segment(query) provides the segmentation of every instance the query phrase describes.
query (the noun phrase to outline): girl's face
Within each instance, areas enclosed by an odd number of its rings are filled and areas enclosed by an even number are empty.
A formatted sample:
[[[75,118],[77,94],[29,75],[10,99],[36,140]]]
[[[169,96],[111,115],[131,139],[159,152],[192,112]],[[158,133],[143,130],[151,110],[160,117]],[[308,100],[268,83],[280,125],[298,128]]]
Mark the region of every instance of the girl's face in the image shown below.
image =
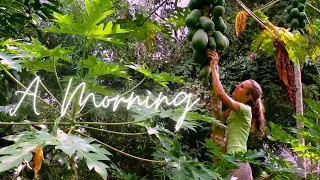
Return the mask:
[[[232,94],[232,97],[237,101],[245,104],[250,100],[252,99],[252,96],[250,95],[249,90],[251,87],[251,85],[250,81],[247,80],[245,81],[240,84],[236,86],[236,88]]]

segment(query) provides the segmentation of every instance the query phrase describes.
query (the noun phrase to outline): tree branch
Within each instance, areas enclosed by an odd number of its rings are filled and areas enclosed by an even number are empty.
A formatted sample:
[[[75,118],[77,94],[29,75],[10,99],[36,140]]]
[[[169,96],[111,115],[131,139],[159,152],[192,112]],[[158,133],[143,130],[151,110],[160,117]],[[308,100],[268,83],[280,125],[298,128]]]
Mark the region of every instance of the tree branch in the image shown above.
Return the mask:
[[[141,135],[148,134],[147,132],[141,133],[126,133],[113,131],[102,129],[91,127],[79,125],[76,125],[76,127],[80,127],[88,129],[92,129],[93,130],[105,132],[114,134],[125,135],[133,136],[137,135]]]
[[[306,3],[307,5],[311,7],[315,10],[320,13],[320,10],[315,7],[314,6],[307,2]]]
[[[137,26],[142,26],[152,15],[153,14],[163,5],[169,0],[166,0],[163,2],[151,12],[147,18],[139,25]]]
[[[255,15],[250,9],[246,7],[244,3],[240,0],[236,0],[239,5],[255,20],[257,22],[265,29],[275,38],[273,39],[278,39],[268,27],[264,24],[262,20]]]
[[[95,141],[107,147],[108,148],[113,150],[119,153],[132,158],[143,161],[154,163],[157,163],[164,164],[168,162],[164,161],[159,161],[147,159],[142,158],[126,153],[111,146],[96,139],[95,140]],[[73,130],[77,133],[81,135],[89,138],[90,136],[87,135],[79,131],[75,130]]]

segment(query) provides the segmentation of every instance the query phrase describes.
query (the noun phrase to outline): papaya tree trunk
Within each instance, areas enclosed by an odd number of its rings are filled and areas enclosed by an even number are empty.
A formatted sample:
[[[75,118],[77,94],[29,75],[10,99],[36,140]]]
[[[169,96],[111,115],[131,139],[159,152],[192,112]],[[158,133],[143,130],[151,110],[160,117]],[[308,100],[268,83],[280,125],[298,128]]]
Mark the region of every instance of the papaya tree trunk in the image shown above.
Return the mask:
[[[211,83],[210,90],[210,95],[211,111],[212,116],[216,119],[221,121],[222,122],[223,115],[222,114],[222,102],[218,99],[213,90],[213,83]],[[213,124],[212,127],[211,140],[216,143],[216,144],[222,148],[222,152],[220,153],[224,153],[225,149],[225,141],[224,139],[225,131],[223,127],[219,126]],[[213,162],[215,163],[219,161],[219,158],[215,157],[213,157]],[[217,68],[218,70],[220,69],[218,68]],[[218,76],[219,78],[219,75]]]
[[[294,72],[296,91],[296,106],[295,104],[296,111],[296,115],[303,115],[303,101],[302,88],[301,75],[300,64],[298,59],[294,65]],[[302,158],[298,157],[298,164],[297,164],[299,168],[306,169],[306,165],[305,158]],[[298,129],[302,129],[304,127],[301,121],[296,121],[296,125]],[[297,138],[298,138],[300,143],[304,145],[305,143],[304,139],[302,137],[298,135]],[[304,176],[306,176],[305,174]]]

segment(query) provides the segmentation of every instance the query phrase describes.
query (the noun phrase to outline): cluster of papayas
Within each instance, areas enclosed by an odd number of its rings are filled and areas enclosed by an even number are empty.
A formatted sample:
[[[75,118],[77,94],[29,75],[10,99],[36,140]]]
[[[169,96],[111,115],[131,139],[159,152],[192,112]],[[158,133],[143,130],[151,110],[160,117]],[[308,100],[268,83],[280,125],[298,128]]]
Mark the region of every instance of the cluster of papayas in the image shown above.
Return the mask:
[[[229,46],[229,39],[223,35],[227,31],[227,26],[222,18],[225,12],[224,3],[225,5],[225,0],[189,0],[188,8],[192,11],[185,19],[185,23],[189,30],[187,34],[187,39],[192,42],[193,54],[193,59],[196,63],[200,64],[202,68],[200,75],[202,78],[203,85],[209,87],[209,80],[210,68],[206,52],[207,49],[214,49],[219,52],[225,51]],[[201,72],[203,73],[201,76]]]
[[[306,25],[306,15],[305,10],[306,0],[290,0],[289,6],[288,6],[286,10],[287,14],[285,18],[285,22],[289,24],[290,24],[290,30],[292,31],[300,29],[304,29]]]

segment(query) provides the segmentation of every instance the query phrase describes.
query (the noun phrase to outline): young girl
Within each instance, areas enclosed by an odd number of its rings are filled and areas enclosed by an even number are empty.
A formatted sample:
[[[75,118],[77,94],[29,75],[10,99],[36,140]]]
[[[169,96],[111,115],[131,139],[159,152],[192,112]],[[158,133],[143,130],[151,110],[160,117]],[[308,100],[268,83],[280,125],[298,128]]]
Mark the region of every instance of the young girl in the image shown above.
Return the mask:
[[[227,95],[224,90],[218,77],[218,61],[219,59],[217,53],[214,51],[210,51],[209,54],[212,78],[212,85],[214,92],[224,105],[226,105],[230,110],[226,123],[227,123],[226,144],[226,154],[233,154],[237,152],[247,152],[247,142],[249,133],[256,133],[261,137],[264,133],[265,120],[264,117],[264,108],[261,97],[262,97],[262,90],[260,86],[256,81],[252,80],[247,80],[236,86],[236,88],[232,94],[232,98]],[[252,180],[252,172],[249,163],[244,163],[238,162],[239,169],[232,170],[230,175],[234,177],[238,178],[238,180]]]

